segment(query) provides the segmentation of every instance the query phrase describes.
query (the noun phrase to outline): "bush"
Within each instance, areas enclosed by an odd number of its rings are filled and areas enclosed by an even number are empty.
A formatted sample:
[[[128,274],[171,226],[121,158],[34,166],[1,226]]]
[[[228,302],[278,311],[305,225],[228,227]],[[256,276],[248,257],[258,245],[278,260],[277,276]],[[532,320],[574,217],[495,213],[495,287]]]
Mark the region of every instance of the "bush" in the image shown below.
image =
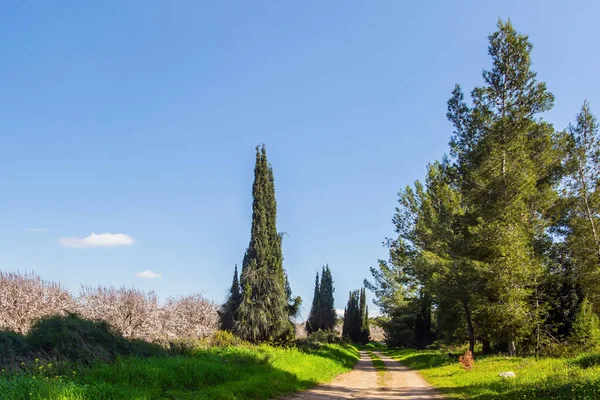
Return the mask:
[[[225,348],[235,346],[245,346],[250,344],[229,331],[220,330],[215,332],[209,337],[201,339],[186,339],[169,342],[169,350],[171,354],[178,355],[192,355],[198,351],[207,350],[211,348]]]
[[[0,332],[0,365],[4,366],[27,359],[32,352],[32,348],[25,342],[25,337],[19,334],[11,332]]]
[[[343,341],[338,335],[337,331],[325,331],[319,330],[313,333],[304,338],[298,339],[295,342],[297,347],[303,350],[310,351],[319,349],[327,344],[339,343]]]
[[[463,355],[459,357],[459,363],[463,368],[467,370],[471,370],[473,368],[474,362],[472,351],[468,350]]]
[[[578,365],[579,367],[584,369],[599,366],[600,364],[600,354],[584,354],[575,359],[574,364]]]
[[[330,344],[339,342],[341,340],[336,331],[329,330],[325,331],[319,330],[307,336],[307,340],[312,341]]]
[[[577,348],[583,350],[594,350],[600,346],[600,322],[598,317],[592,309],[592,306],[588,299],[584,299],[580,306],[579,310],[572,327],[572,332],[569,338],[570,343]]]
[[[98,361],[112,361],[117,355],[136,355],[143,356],[158,355],[165,352],[158,346],[139,341],[126,340],[116,332],[105,322],[85,320],[73,314],[65,316],[56,316],[43,318],[33,325],[26,339],[27,343],[35,350],[43,353],[48,357],[61,360],[66,360],[88,364]]]
[[[217,347],[221,348],[233,346],[238,346],[245,343],[242,339],[236,336],[229,331],[218,330],[210,337],[209,342],[212,347]]]

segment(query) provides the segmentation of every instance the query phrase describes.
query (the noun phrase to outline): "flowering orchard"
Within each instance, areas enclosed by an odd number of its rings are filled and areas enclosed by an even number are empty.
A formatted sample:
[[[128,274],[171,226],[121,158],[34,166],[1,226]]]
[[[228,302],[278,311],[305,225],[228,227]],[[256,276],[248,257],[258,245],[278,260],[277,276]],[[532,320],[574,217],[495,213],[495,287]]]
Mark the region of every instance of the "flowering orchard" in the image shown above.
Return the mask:
[[[152,342],[166,342],[179,339],[204,338],[218,329],[219,319],[217,306],[199,294],[194,294],[177,298],[170,297],[161,305],[156,294],[152,291],[146,292],[134,288],[96,287],[82,286],[78,296],[74,296],[58,283],[45,280],[33,273],[5,272],[0,271],[0,330],[11,331],[25,335],[35,321],[45,316],[75,313],[86,319],[106,321],[110,326],[126,338],[139,339]]]

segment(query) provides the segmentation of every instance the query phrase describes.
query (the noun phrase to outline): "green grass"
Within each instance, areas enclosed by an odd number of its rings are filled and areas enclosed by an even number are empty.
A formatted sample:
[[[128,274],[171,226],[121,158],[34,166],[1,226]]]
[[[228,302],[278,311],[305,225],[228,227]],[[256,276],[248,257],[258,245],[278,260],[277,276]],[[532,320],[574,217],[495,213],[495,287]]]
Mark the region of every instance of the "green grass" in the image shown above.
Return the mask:
[[[369,351],[368,353],[376,370],[379,372],[384,372],[385,370],[385,365],[383,361],[374,353]]]
[[[385,371],[386,371],[384,362],[376,354],[371,351],[367,351],[372,361],[373,366],[374,366],[377,371],[378,378],[378,382],[381,386],[384,382],[385,376]]]
[[[423,377],[436,387],[450,399],[600,399],[600,355],[584,355],[574,358],[528,358],[495,356],[483,357],[475,357],[474,369],[467,371],[459,366],[458,356],[451,356],[435,351],[391,350],[386,353],[408,367],[420,371]],[[514,371],[518,377],[512,379],[501,379],[498,374],[506,371]]]
[[[358,359],[358,350],[352,346],[326,345],[309,353],[294,349],[278,348],[267,346],[231,347],[222,349],[198,350],[188,356],[138,358],[130,356],[120,357],[114,362],[68,368],[63,364],[58,366],[44,363],[18,373],[1,372],[0,377],[0,400],[93,400],[100,399],[125,400],[176,399],[180,400],[203,399],[266,399],[304,389],[329,380],[339,374],[350,370]]]

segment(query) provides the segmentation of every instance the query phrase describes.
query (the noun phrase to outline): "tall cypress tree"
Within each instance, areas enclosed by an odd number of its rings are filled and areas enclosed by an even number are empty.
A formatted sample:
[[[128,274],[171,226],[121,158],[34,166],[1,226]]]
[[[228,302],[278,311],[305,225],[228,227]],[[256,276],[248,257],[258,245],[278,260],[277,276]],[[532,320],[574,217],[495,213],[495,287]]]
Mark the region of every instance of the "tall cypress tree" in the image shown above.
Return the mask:
[[[285,275],[282,264],[281,238],[277,231],[276,224],[276,205],[273,172],[267,161],[266,150],[264,146],[256,148],[255,176],[252,192],[253,198],[251,236],[249,245],[244,257],[241,277],[242,299],[238,312],[238,320],[235,325],[235,332],[240,336],[252,342],[279,340],[292,334],[292,327],[289,321],[288,304],[285,289]]]
[[[234,274],[231,287],[230,287],[226,301],[222,308],[221,315],[221,329],[226,330],[233,330],[235,326],[235,322],[237,319],[237,315],[242,299],[238,277],[237,263],[234,270]]]
[[[328,265],[324,265],[322,271],[319,295],[320,300],[321,328],[323,330],[332,330],[335,328],[337,317],[334,304],[334,290],[331,271]]]
[[[368,320],[368,308],[366,304],[366,292],[365,288],[362,288],[360,294],[360,323],[361,321],[360,328],[360,342],[364,344],[368,343],[370,338],[370,330]]]
[[[312,305],[308,319],[306,323],[306,329],[309,334],[317,331],[321,329],[320,312],[320,292],[319,273],[317,272],[315,280],[315,285]]]
[[[361,312],[361,307],[360,300],[362,291],[356,290],[350,292],[348,301],[344,316],[344,322],[342,336],[347,338],[354,342],[361,342],[362,340],[363,315]]]

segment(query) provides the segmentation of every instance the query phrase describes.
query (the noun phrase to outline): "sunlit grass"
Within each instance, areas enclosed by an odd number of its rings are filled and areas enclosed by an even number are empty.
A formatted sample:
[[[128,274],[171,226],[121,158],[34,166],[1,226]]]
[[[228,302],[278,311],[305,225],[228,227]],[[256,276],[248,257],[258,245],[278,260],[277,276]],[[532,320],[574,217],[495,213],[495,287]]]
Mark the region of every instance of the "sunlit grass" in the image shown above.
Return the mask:
[[[475,364],[472,370],[467,371],[459,366],[457,357],[451,356],[435,351],[391,350],[388,354],[410,368],[419,370],[425,379],[438,388],[451,399],[596,399],[600,399],[600,357],[592,355],[583,355],[576,358],[529,358],[496,356],[484,357],[475,357]],[[515,379],[501,379],[499,373],[513,370],[517,374]]]
[[[386,368],[384,363],[379,356],[371,351],[367,351],[371,359],[373,365],[377,371],[378,378],[378,382],[379,386],[384,384]]]
[[[189,356],[140,358],[134,357],[122,357],[109,364],[100,364],[90,367],[74,367],[67,372],[65,366],[61,366],[62,375],[53,375],[53,367],[42,370],[16,373],[1,372],[0,377],[0,400],[83,400],[110,399],[117,400],[184,399],[266,399],[304,389],[319,383],[328,381],[337,375],[350,370],[358,359],[358,352],[353,346],[327,345],[320,349],[306,353],[294,348],[289,349],[266,346],[230,347],[223,349],[199,350]]]

